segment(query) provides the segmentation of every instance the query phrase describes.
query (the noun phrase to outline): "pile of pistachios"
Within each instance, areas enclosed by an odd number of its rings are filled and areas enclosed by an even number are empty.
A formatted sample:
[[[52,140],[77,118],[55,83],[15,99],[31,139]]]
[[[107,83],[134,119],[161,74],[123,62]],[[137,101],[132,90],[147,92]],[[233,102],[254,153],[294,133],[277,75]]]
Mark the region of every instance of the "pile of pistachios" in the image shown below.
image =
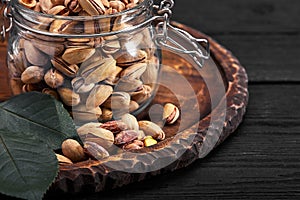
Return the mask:
[[[165,139],[166,137],[165,133],[159,125],[150,121],[144,120],[139,121],[132,115],[127,113],[122,116],[120,120],[109,121],[105,123],[88,123],[83,125],[76,130],[82,139],[84,144],[83,148],[77,141],[70,139],[65,140],[62,145],[62,154],[57,154],[60,164],[71,164],[89,159],[100,160],[109,156],[119,153],[120,150],[125,151],[137,150],[140,149],[150,147]],[[180,111],[176,106],[170,103],[165,104],[161,122],[165,123],[167,125],[175,124],[180,115]]]

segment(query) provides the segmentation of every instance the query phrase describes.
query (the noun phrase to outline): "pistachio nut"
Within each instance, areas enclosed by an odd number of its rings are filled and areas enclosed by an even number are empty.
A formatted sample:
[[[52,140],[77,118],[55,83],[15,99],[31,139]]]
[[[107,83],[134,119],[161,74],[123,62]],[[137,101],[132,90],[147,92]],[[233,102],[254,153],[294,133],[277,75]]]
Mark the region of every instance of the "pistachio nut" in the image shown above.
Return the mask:
[[[22,73],[21,78],[22,82],[28,84],[38,83],[39,82],[43,80],[44,74],[44,68],[37,66],[31,66],[27,68],[26,68],[24,72]]]
[[[116,65],[116,70],[107,78],[104,80],[105,83],[110,85],[115,86],[119,79],[119,74],[123,69],[117,66]]]
[[[137,132],[133,130],[124,130],[117,134],[115,138],[115,142],[113,142],[117,145],[120,145],[128,143],[133,141],[137,139],[138,137],[138,132]]]
[[[44,13],[48,13],[49,10],[54,6],[52,2],[49,0],[39,0],[41,11]]]
[[[103,5],[107,8],[109,7],[109,0],[101,0]]]
[[[101,51],[98,49],[96,49],[94,54],[85,61],[80,65],[81,70],[80,71],[84,70],[83,69],[83,68],[87,68],[88,66],[93,64],[94,63],[95,63],[100,60],[104,59],[104,56],[103,56]],[[85,43],[83,39],[80,43],[85,46],[87,46],[84,44],[88,43],[88,41],[86,42]],[[75,39],[68,39],[69,41],[74,42]],[[76,44],[77,46],[81,46],[81,45],[81,44],[80,45]]]
[[[110,55],[109,57],[102,59],[90,64],[91,65],[81,65],[79,72],[78,72],[80,76],[84,78],[86,84],[96,83],[104,80],[112,75],[116,69],[116,62]]]
[[[111,98],[111,108],[113,111],[116,110],[123,109],[121,110],[126,110],[127,112],[129,111],[130,99],[130,95],[128,93],[122,92],[113,92]]]
[[[55,42],[43,41],[35,38],[34,41],[35,41],[33,45],[38,49],[44,53],[50,56],[55,56],[61,54],[64,50],[64,45],[60,43]]]
[[[14,78],[16,77],[12,78],[9,81],[11,90],[13,95],[18,95],[22,93],[23,81],[22,83],[21,78]]]
[[[37,2],[35,7],[32,9],[36,12],[41,12],[40,2]]]
[[[152,146],[158,143],[155,139],[152,138],[152,136],[146,136],[144,139],[144,144],[147,148],[148,147]]]
[[[99,118],[99,121],[104,122],[106,122],[112,120],[113,114],[111,110],[106,108],[102,108],[102,114]]]
[[[61,5],[57,5],[57,6],[52,7],[48,12],[47,14],[56,15],[68,16],[69,15],[69,11],[65,6]]]
[[[157,58],[153,56],[151,59],[146,62],[147,63],[147,67],[144,73],[142,74],[141,79],[142,80],[144,84],[153,84],[157,82],[158,75],[159,69],[159,62]]]
[[[101,125],[100,126],[100,127],[110,131],[114,134],[116,134],[124,130],[127,130],[128,128],[126,124],[124,122],[120,121],[115,121],[115,120],[113,121],[109,121]]]
[[[111,40],[105,40],[105,41],[102,47],[103,52],[107,54],[108,55],[113,54],[120,50],[121,46],[119,41],[118,38],[117,39]]]
[[[33,44],[33,43],[27,40],[24,40],[24,47],[25,55],[29,63],[36,66],[45,66],[48,62],[48,58],[46,54],[45,54],[41,51],[36,48]]]
[[[92,121],[98,121],[98,118],[101,116],[102,112],[101,108],[100,107],[96,107],[91,109],[87,109],[85,105],[84,104],[80,104],[72,108],[72,115],[74,120],[77,121],[81,122]]]
[[[131,113],[135,111],[140,107],[138,103],[135,101],[131,100],[130,102],[129,109],[129,113]]]
[[[123,11],[126,7],[124,3],[120,1],[114,0],[113,0],[109,2],[109,7],[111,7],[113,9],[117,10],[119,12]]]
[[[52,68],[53,69],[48,70],[45,75],[44,78],[44,82],[45,80],[46,84],[52,88],[57,88],[63,85],[64,81],[64,78],[62,74],[58,71],[57,70]]]
[[[145,51],[141,50],[134,50],[137,52],[124,51],[117,54],[116,57],[117,65],[121,67],[128,67],[132,65],[137,63],[144,62],[147,58],[147,53]]]
[[[51,62],[54,67],[65,75],[69,77],[75,77],[79,68],[76,64],[69,64],[66,62],[61,58],[57,57],[53,57],[51,60]]]
[[[72,20],[67,20],[57,19],[53,21],[52,22],[50,26],[49,31],[55,33],[71,33],[73,32],[75,28],[74,28],[77,22],[76,22]]]
[[[63,142],[61,148],[62,146],[62,151],[64,156],[65,156],[74,162],[77,162],[85,160],[86,158],[83,148],[76,140],[70,139],[68,139]]]
[[[68,158],[62,155],[58,154],[56,154],[57,159],[60,165],[74,164],[73,163],[69,158]]]
[[[180,113],[179,109],[175,105],[171,103],[168,103],[164,105],[163,114],[163,121],[164,121],[168,124],[172,124],[176,122],[176,121],[179,117]]]
[[[93,88],[88,97],[86,101],[86,106],[88,109],[92,109],[99,106],[105,102],[109,97],[112,93],[113,92],[113,88],[110,86],[108,85],[104,85],[100,84],[102,85],[97,85]]]
[[[112,132],[108,130],[98,127],[93,127],[88,123],[78,128],[77,131],[82,140],[87,141],[94,142],[100,145],[106,149],[108,149],[113,145],[114,141],[114,136]]]
[[[79,0],[63,0],[64,2],[64,4],[71,12],[76,13],[80,12],[82,9],[78,1]]]
[[[60,5],[64,5],[65,0],[51,0],[51,3],[55,6]]]
[[[27,92],[37,91],[41,91],[41,85],[35,84],[24,84],[22,88],[22,92],[26,93]]]
[[[133,130],[137,132],[139,131],[139,124],[135,116],[132,115],[128,113],[126,114],[124,114],[121,118],[120,120],[127,125],[127,126],[129,130]]]
[[[142,141],[138,140],[134,140],[132,143],[126,144],[123,146],[123,149],[128,151],[129,150],[136,150],[144,148],[144,143]]]
[[[55,90],[48,88],[44,88],[42,91],[42,93],[50,95],[56,99],[59,100],[59,95],[56,90]]]
[[[165,134],[163,130],[156,124],[150,121],[143,120],[138,122],[140,130],[143,130],[146,136],[152,136],[154,139],[163,140],[165,139]]]
[[[87,142],[84,142],[84,149],[87,154],[91,157],[97,160],[100,160],[109,156],[109,152],[104,148],[100,145],[94,142],[89,141],[85,141]]]
[[[132,92],[130,93],[131,97],[131,99],[135,101],[139,104],[143,103],[144,102],[151,97],[152,92],[152,88],[151,87],[147,85],[143,85],[142,87],[137,90],[138,91]]]
[[[19,3],[24,6],[28,8],[34,8],[35,7],[37,2],[35,1],[37,0],[19,0]]]
[[[94,88],[95,84],[93,83],[89,84],[85,84],[85,82],[83,78],[81,77],[77,77],[73,79],[72,79],[71,83],[73,88],[74,89],[76,93],[85,93],[89,92]]]
[[[64,104],[66,104],[68,106],[75,106],[79,104],[80,102],[80,96],[71,89],[69,88],[67,88],[61,87],[57,89],[58,93],[59,93],[60,97]]]
[[[131,79],[140,79],[140,78],[145,71],[147,67],[147,64],[145,63],[138,63],[136,64],[135,64],[125,69],[120,73],[120,77],[127,77]]]
[[[131,79],[127,77],[124,77],[119,79],[115,86],[115,91],[128,92],[128,93],[133,92],[140,90],[141,87],[142,89],[143,83],[143,82],[137,79]]]
[[[79,3],[84,11],[85,11],[90,15],[92,16],[97,15],[102,15],[104,14],[106,9],[105,8],[101,0],[78,0]]]
[[[95,50],[94,48],[78,47],[73,47],[75,48],[70,48],[66,49],[63,55],[62,56],[63,60],[70,64],[76,64],[81,63],[85,61],[91,57],[95,52]]]

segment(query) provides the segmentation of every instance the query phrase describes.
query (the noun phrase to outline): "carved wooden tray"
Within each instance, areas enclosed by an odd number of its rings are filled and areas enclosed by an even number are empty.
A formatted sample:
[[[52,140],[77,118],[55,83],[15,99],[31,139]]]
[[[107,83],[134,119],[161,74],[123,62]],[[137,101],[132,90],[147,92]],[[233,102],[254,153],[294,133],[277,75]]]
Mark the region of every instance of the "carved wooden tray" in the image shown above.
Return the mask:
[[[247,87],[248,80],[246,72],[237,59],[227,50],[212,39],[200,32],[178,23],[172,24],[187,31],[194,36],[198,38],[205,38],[209,39],[212,59],[206,62],[205,66],[200,70],[193,64],[187,61],[186,57],[163,51],[163,62],[162,73],[159,90],[151,104],[137,117],[141,119],[154,118],[159,112],[161,107],[164,103],[171,102],[179,106],[181,110],[181,116],[177,123],[171,126],[165,126],[164,130],[166,133],[167,139],[150,148],[146,148],[135,152],[124,152],[99,161],[95,161],[91,160],[70,165],[60,166],[60,171],[55,183],[51,186],[51,191],[60,191],[72,193],[83,192],[95,192],[118,187],[134,182],[139,181],[160,174],[172,171],[189,165],[194,161],[205,156],[227,138],[237,128],[241,121],[245,112],[248,100],[248,91]],[[0,89],[0,100],[6,99],[9,95],[4,62],[1,58]],[[0,46],[1,57],[3,58],[6,53],[4,46]]]

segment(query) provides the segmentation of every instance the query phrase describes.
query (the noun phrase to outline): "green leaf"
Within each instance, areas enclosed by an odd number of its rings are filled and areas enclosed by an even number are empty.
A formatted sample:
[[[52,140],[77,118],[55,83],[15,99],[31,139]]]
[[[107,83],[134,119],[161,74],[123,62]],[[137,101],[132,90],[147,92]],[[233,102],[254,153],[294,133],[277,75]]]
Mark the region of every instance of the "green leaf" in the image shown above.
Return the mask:
[[[26,199],[41,199],[51,183],[53,182],[58,172],[58,162],[54,153],[50,147],[38,139],[34,136],[27,132],[15,132],[5,129],[0,129],[0,192],[4,194]]]
[[[76,131],[74,123],[68,112],[64,109],[63,105],[52,97],[48,95],[36,92],[31,92],[29,93],[25,93],[14,97],[7,101],[0,104],[0,129],[3,128],[13,131],[23,131],[28,132],[34,134],[38,138],[42,140],[47,144],[53,149],[59,149],[62,141],[68,138],[72,138],[80,141],[80,140]]]

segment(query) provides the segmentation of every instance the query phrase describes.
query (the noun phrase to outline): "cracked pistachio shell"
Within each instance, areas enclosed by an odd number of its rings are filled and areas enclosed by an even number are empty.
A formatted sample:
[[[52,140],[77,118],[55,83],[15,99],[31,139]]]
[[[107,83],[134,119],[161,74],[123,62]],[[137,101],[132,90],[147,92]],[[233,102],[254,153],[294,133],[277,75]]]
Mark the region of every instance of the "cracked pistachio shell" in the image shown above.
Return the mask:
[[[84,78],[86,84],[95,83],[102,81],[113,75],[112,74],[116,71],[116,62],[110,55],[109,57],[99,60],[88,65],[81,66],[79,72],[78,72],[80,76]]]
[[[144,62],[147,58],[147,53],[145,51],[141,50],[138,50],[135,52],[124,51],[117,54],[116,57],[117,65],[121,67],[128,67],[132,65],[137,63]]]
[[[140,130],[143,130],[146,136],[151,136],[155,139],[164,140],[165,138],[165,134],[163,130],[156,124],[150,121],[143,120],[145,121],[140,121],[138,122]]]
[[[166,121],[167,124],[172,124],[176,122],[179,117],[180,113],[179,109],[177,108],[179,107],[177,107],[171,103],[168,103],[164,105],[163,114],[163,121]]]
[[[145,63],[139,63],[135,64],[125,69],[120,73],[120,77],[127,77],[133,79],[139,79],[145,71],[147,67],[147,64]]]
[[[127,126],[129,130],[134,130],[138,132],[139,130],[139,124],[135,116],[132,115],[128,113],[126,114],[125,114],[121,117],[121,121],[125,123]]]
[[[114,92],[113,94],[112,92],[111,101],[111,109],[114,110],[123,109],[127,109],[127,110],[129,109],[130,101],[130,95],[128,93],[122,92]]]
[[[113,89],[111,86],[107,85],[102,85],[102,84],[100,85],[96,85],[90,93],[86,101],[86,106],[88,109],[92,109],[101,105],[102,104],[109,98],[113,91]]]
[[[100,107],[96,107],[92,109],[87,109],[85,105],[84,104],[80,104],[72,108],[72,115],[75,121],[76,120],[77,120],[81,122],[94,121],[98,121],[98,118],[101,116],[102,112],[101,108]]]
[[[51,42],[38,40],[35,39],[34,46],[41,51],[46,54],[50,56],[53,56],[58,55],[62,53],[64,49],[64,45],[63,44],[59,44],[55,42]]]
[[[99,118],[99,121],[104,122],[106,122],[112,120],[113,114],[111,110],[107,108],[102,108],[102,114]]]
[[[79,104],[80,102],[80,96],[71,89],[70,88],[66,88],[60,87],[62,88],[58,88],[57,90],[64,104],[66,104],[68,106],[75,106]]]
[[[52,65],[58,70],[65,75],[69,77],[75,77],[79,68],[76,64],[69,64],[65,62],[62,58],[57,57],[53,57],[51,60]]]
[[[125,77],[124,77],[120,79],[119,80],[116,84],[115,87],[115,91],[128,92],[128,93],[137,91],[138,90],[143,86],[143,82],[137,79],[132,79]]]
[[[42,66],[40,67],[47,65],[48,61],[49,61],[47,55],[43,53],[43,52],[36,48],[33,43],[27,40],[24,40],[24,47],[25,55],[29,63],[36,66]]]
[[[31,66],[27,68],[26,68],[24,72],[22,73],[21,78],[22,82],[27,84],[31,84],[38,83],[43,80],[44,76],[44,68],[37,66]]]
[[[100,145],[106,149],[110,148],[113,145],[114,141],[114,136],[112,132],[108,130],[99,127],[101,126],[94,126],[94,122],[93,124],[87,123],[89,124],[85,124],[77,129],[77,131],[80,137],[83,141],[87,141],[94,142]]]
[[[105,8],[101,0],[78,0],[79,4],[81,5],[82,9],[90,15],[92,16],[97,15],[102,15],[104,14],[106,9]]]
[[[144,102],[151,97],[152,92],[152,88],[151,87],[147,85],[143,85],[140,89],[134,92],[130,93],[131,97],[131,99],[135,101],[140,104]]]
[[[28,8],[34,8],[35,7],[37,3],[36,0],[19,0],[19,3],[24,6]]]
[[[64,81],[64,77],[63,76],[58,70],[54,69],[51,69],[47,71],[44,77],[44,82],[45,80],[46,84],[52,88],[57,88],[63,85]]]
[[[70,64],[78,64],[83,62],[90,58],[95,52],[95,50],[94,48],[78,47],[72,47],[74,48],[69,48],[65,50],[64,54],[62,56],[63,60]]]
[[[71,83],[73,88],[74,89],[76,93],[85,93],[89,92],[94,88],[95,84],[91,83],[92,84],[85,84],[84,78],[80,77],[75,77],[77,78],[72,79]]]
[[[48,14],[54,15],[58,15],[67,16],[69,15],[69,11],[65,6],[61,5],[59,5],[52,7],[48,12]]]
[[[48,88],[44,88],[42,91],[42,93],[47,94],[52,96],[56,99],[59,100],[59,95],[57,91],[53,89]]]
[[[94,142],[86,141],[85,143],[84,141],[84,146],[86,153],[92,157],[97,160],[100,160],[109,156],[109,152],[104,148],[100,145]]]

